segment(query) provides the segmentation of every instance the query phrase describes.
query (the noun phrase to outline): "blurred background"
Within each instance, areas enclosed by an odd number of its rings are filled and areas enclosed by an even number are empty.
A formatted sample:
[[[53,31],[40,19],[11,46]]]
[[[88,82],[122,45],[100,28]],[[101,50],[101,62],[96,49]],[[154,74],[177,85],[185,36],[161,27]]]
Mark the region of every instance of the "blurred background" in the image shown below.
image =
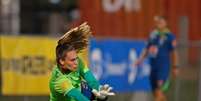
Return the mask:
[[[154,24],[153,17],[157,15],[163,15],[167,17],[169,27],[173,33],[177,36],[180,65],[180,73],[178,77],[171,82],[170,90],[167,93],[168,97],[168,101],[201,101],[201,18],[201,0],[0,0],[0,84],[0,101],[45,101],[49,100],[49,93],[48,82],[51,71],[55,63],[55,56],[54,52],[57,39],[70,29],[80,24],[86,20],[92,28],[94,37],[91,42],[90,48],[80,54],[90,66],[97,78],[103,83],[108,83],[112,85],[117,95],[114,97],[109,98],[109,101],[152,101],[152,98],[149,87],[149,81],[147,78],[149,75],[149,69],[148,62],[145,61],[145,65],[142,70],[136,70],[130,69],[130,60],[134,60],[138,57],[144,46],[149,34],[154,29]],[[137,73],[136,80],[129,76],[130,71]]]

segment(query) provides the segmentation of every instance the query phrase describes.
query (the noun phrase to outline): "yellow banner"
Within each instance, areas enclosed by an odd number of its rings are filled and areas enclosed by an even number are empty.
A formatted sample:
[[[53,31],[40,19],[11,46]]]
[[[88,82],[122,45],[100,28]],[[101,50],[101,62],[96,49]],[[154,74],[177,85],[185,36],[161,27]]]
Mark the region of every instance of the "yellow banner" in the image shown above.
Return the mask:
[[[0,49],[1,55],[0,53],[1,67],[2,91],[3,95],[48,95],[49,93],[49,79],[51,72],[51,71],[55,64],[55,47],[57,43],[55,42],[57,42],[56,38],[38,37],[18,36],[19,37],[11,36],[0,36]],[[86,59],[87,53],[86,51],[82,54],[86,61]]]

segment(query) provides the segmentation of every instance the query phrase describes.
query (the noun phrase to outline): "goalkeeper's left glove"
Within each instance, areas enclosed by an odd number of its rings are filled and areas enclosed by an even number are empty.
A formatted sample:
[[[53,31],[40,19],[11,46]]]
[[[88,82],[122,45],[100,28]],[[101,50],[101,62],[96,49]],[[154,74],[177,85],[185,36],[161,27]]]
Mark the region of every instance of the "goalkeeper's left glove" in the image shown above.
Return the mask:
[[[113,92],[111,92],[112,88],[113,87],[111,87],[107,84],[104,85],[99,87],[99,90],[93,89],[92,92],[98,99],[105,99],[109,96],[113,96],[116,94]]]

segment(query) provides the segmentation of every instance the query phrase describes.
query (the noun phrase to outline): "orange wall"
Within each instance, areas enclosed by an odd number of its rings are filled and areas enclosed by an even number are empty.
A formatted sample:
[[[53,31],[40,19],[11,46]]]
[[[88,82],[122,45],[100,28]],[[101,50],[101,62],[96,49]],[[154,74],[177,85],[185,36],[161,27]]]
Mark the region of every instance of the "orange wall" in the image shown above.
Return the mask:
[[[201,0],[167,0],[168,4],[166,12],[166,14],[168,17],[170,22],[170,26],[173,31],[177,33],[178,33],[178,23],[175,22],[178,22],[180,16],[187,16],[189,19],[189,29],[188,36],[190,40],[201,40]]]
[[[134,39],[143,38],[147,37],[149,32],[152,30],[153,26],[153,16],[160,14],[166,15],[168,18],[171,30],[175,33],[178,34],[178,28],[179,28],[178,24],[180,16],[187,16],[189,19],[189,31],[188,35],[190,40],[201,40],[201,0],[139,0],[140,1],[141,9],[138,11],[125,11],[125,6],[118,10],[112,13],[107,12],[103,8],[103,1],[105,0],[80,0],[80,4],[81,16],[82,21],[88,21],[89,23],[92,27],[95,33],[95,36],[102,37],[130,38]],[[115,1],[117,0],[112,0]]]

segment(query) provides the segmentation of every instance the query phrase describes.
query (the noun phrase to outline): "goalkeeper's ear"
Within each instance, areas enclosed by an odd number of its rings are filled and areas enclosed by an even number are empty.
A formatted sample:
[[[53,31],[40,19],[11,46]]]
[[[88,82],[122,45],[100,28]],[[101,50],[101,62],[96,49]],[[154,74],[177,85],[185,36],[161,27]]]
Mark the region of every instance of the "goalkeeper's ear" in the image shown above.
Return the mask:
[[[63,59],[59,59],[59,63],[62,65],[64,65],[64,60]]]

